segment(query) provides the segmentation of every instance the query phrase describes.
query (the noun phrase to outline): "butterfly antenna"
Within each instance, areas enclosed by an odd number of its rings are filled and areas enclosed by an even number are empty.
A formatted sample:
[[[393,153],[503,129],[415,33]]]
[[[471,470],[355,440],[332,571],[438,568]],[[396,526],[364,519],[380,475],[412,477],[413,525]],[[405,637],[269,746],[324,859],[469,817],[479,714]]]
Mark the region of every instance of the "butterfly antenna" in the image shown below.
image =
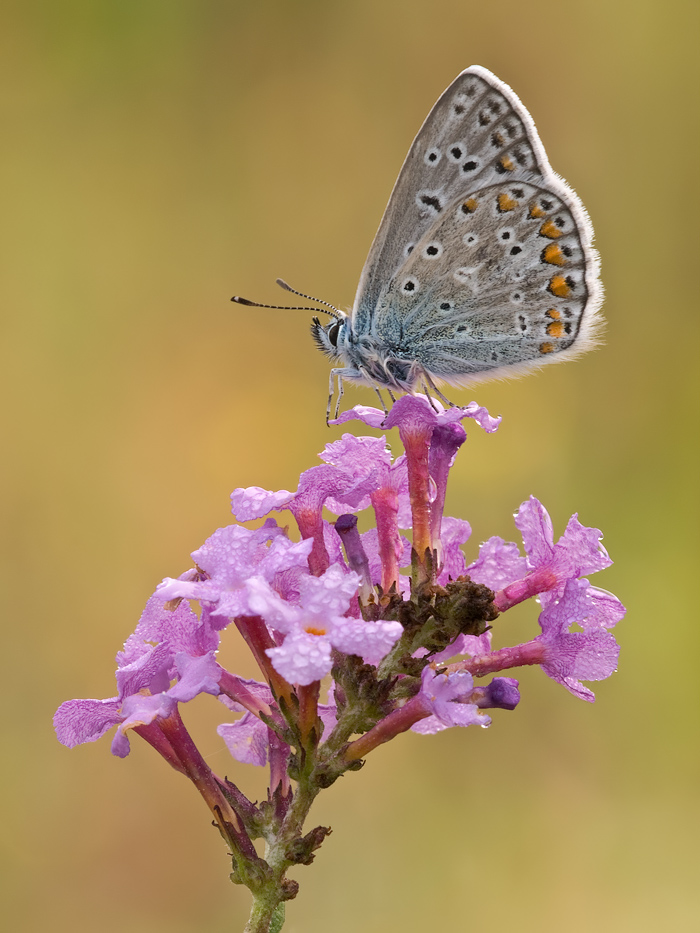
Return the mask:
[[[280,278],[276,278],[276,284],[285,290],[311,301],[316,302],[323,305],[330,310],[324,312],[323,309],[313,309],[327,313],[337,320],[342,320],[345,316],[342,312],[330,303],[312,296],[307,295],[296,290]]]
[[[281,279],[277,279],[277,284],[286,290],[301,297],[325,306],[326,307],[294,306],[285,306],[270,304],[259,303],[239,296],[233,296],[230,301],[247,306],[269,309],[314,311],[328,314],[337,320],[342,320],[345,316],[342,312],[329,303],[297,291],[291,287]]]

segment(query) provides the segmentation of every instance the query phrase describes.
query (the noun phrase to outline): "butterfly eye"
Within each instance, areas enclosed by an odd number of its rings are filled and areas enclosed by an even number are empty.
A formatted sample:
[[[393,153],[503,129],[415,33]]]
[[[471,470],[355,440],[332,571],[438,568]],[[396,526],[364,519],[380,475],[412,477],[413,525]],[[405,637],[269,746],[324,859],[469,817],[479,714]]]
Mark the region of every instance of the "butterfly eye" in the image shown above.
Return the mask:
[[[336,321],[330,325],[327,331],[327,336],[329,341],[332,346],[337,347],[337,342],[339,334],[340,326],[340,322]]]

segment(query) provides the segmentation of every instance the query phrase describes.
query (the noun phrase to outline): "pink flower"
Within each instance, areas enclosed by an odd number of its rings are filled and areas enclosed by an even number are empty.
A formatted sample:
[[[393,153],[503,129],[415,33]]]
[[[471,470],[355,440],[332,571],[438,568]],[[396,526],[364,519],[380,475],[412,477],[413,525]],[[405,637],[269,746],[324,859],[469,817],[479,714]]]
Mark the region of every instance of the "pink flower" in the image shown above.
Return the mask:
[[[281,646],[268,649],[267,653],[276,671],[290,683],[305,686],[321,679],[329,673],[332,666],[331,649],[335,648],[343,653],[359,655],[365,663],[377,665],[385,656],[403,632],[401,625],[393,621],[368,622],[345,615],[358,588],[359,579],[356,574],[345,572],[335,564],[319,577],[308,576],[300,581],[299,605],[284,602],[264,579],[259,577],[250,581],[250,607],[264,618],[269,626],[285,636]]]

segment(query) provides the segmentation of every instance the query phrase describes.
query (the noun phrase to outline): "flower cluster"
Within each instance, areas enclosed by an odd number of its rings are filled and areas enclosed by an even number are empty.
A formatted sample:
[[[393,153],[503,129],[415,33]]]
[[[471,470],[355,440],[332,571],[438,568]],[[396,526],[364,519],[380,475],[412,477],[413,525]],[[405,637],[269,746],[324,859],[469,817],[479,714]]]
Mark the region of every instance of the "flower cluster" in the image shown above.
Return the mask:
[[[319,464],[302,473],[296,492],[236,488],[230,498],[236,523],[217,530],[193,555],[193,568],[160,583],[117,659],[116,695],[106,700],[70,700],[54,715],[58,739],[68,747],[97,739],[116,726],[111,751],[121,758],[128,754],[130,733],[143,737],[176,769],[196,783],[233,855],[235,879],[276,905],[296,894],[296,884],[283,876],[290,865],[309,862],[328,830],[321,826],[302,836],[303,820],[316,794],[348,770],[355,770],[370,751],[408,729],[424,735],[455,726],[490,725],[489,709],[514,710],[520,699],[517,681],[501,672],[534,664],[576,696],[591,701],[594,693],[581,682],[605,679],[615,670],[619,649],[610,629],[624,616],[624,607],[613,595],[591,584],[587,576],[611,564],[598,530],[582,525],[575,514],[556,543],[548,513],[535,497],[523,502],[514,517],[524,548],[494,536],[481,545],[477,558],[468,564],[462,548],[472,532],[466,520],[443,516],[448,474],[466,434],[462,423],[469,418],[490,433],[500,424],[478,405],[446,409],[423,396],[404,396],[388,414],[358,405],[334,423],[355,419],[373,428],[397,428],[405,453],[393,460],[384,437],[346,435],[325,447]],[[180,708],[202,693],[216,697],[225,709],[218,731],[235,760],[270,768],[269,800],[254,806],[234,783],[211,772],[181,720]],[[492,647],[499,615],[532,596],[539,601],[539,633],[517,646]],[[239,631],[261,670],[261,681],[245,680],[216,661],[220,638],[230,624]],[[301,538],[294,541],[269,513],[286,511],[293,516]],[[256,854],[253,839],[265,837],[271,850],[266,861]],[[374,516],[371,528],[359,532],[359,512]],[[255,530],[238,523],[265,519]],[[319,702],[323,682],[327,703]]]

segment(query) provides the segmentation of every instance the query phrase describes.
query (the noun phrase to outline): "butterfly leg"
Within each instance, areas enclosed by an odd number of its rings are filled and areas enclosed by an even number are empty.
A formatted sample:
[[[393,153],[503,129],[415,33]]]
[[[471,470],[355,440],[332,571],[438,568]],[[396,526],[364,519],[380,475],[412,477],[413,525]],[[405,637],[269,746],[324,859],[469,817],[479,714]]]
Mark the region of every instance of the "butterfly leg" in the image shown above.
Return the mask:
[[[339,371],[337,377],[337,383],[338,391],[336,403],[335,407],[334,418],[337,419],[339,415],[341,400],[344,394],[344,390],[342,376]]]
[[[335,385],[337,377],[339,395],[335,413],[337,419],[340,402],[343,393],[342,384],[342,378],[340,374],[344,371],[341,369],[332,369],[330,373],[329,382],[329,393],[326,416],[326,424],[329,426],[332,401],[336,386]]]
[[[385,416],[388,416],[389,412],[384,401],[379,389],[376,385],[373,386],[378,397],[381,405],[384,412]]]
[[[422,386],[425,396],[429,402],[430,406],[436,414],[438,413],[428,386],[427,382],[423,379]]]
[[[445,403],[448,408],[457,407],[454,402],[448,399],[438,388],[425,369],[421,368],[423,380],[424,380],[424,386],[429,386],[444,404]],[[429,393],[426,393],[430,398]]]
[[[341,400],[344,394],[343,377],[354,378],[359,378],[364,374],[352,367],[344,367],[331,369],[329,380],[329,394],[326,417],[326,423],[329,424],[333,395],[335,391],[337,379],[337,388],[338,394],[334,414],[334,419],[338,417],[340,409]]]
[[[389,412],[387,408],[378,386],[374,381],[369,374],[363,367],[359,367],[359,371],[368,383],[372,385],[378,397],[384,413],[385,417],[388,416]],[[392,400],[395,403],[395,399],[390,389],[387,389]]]

